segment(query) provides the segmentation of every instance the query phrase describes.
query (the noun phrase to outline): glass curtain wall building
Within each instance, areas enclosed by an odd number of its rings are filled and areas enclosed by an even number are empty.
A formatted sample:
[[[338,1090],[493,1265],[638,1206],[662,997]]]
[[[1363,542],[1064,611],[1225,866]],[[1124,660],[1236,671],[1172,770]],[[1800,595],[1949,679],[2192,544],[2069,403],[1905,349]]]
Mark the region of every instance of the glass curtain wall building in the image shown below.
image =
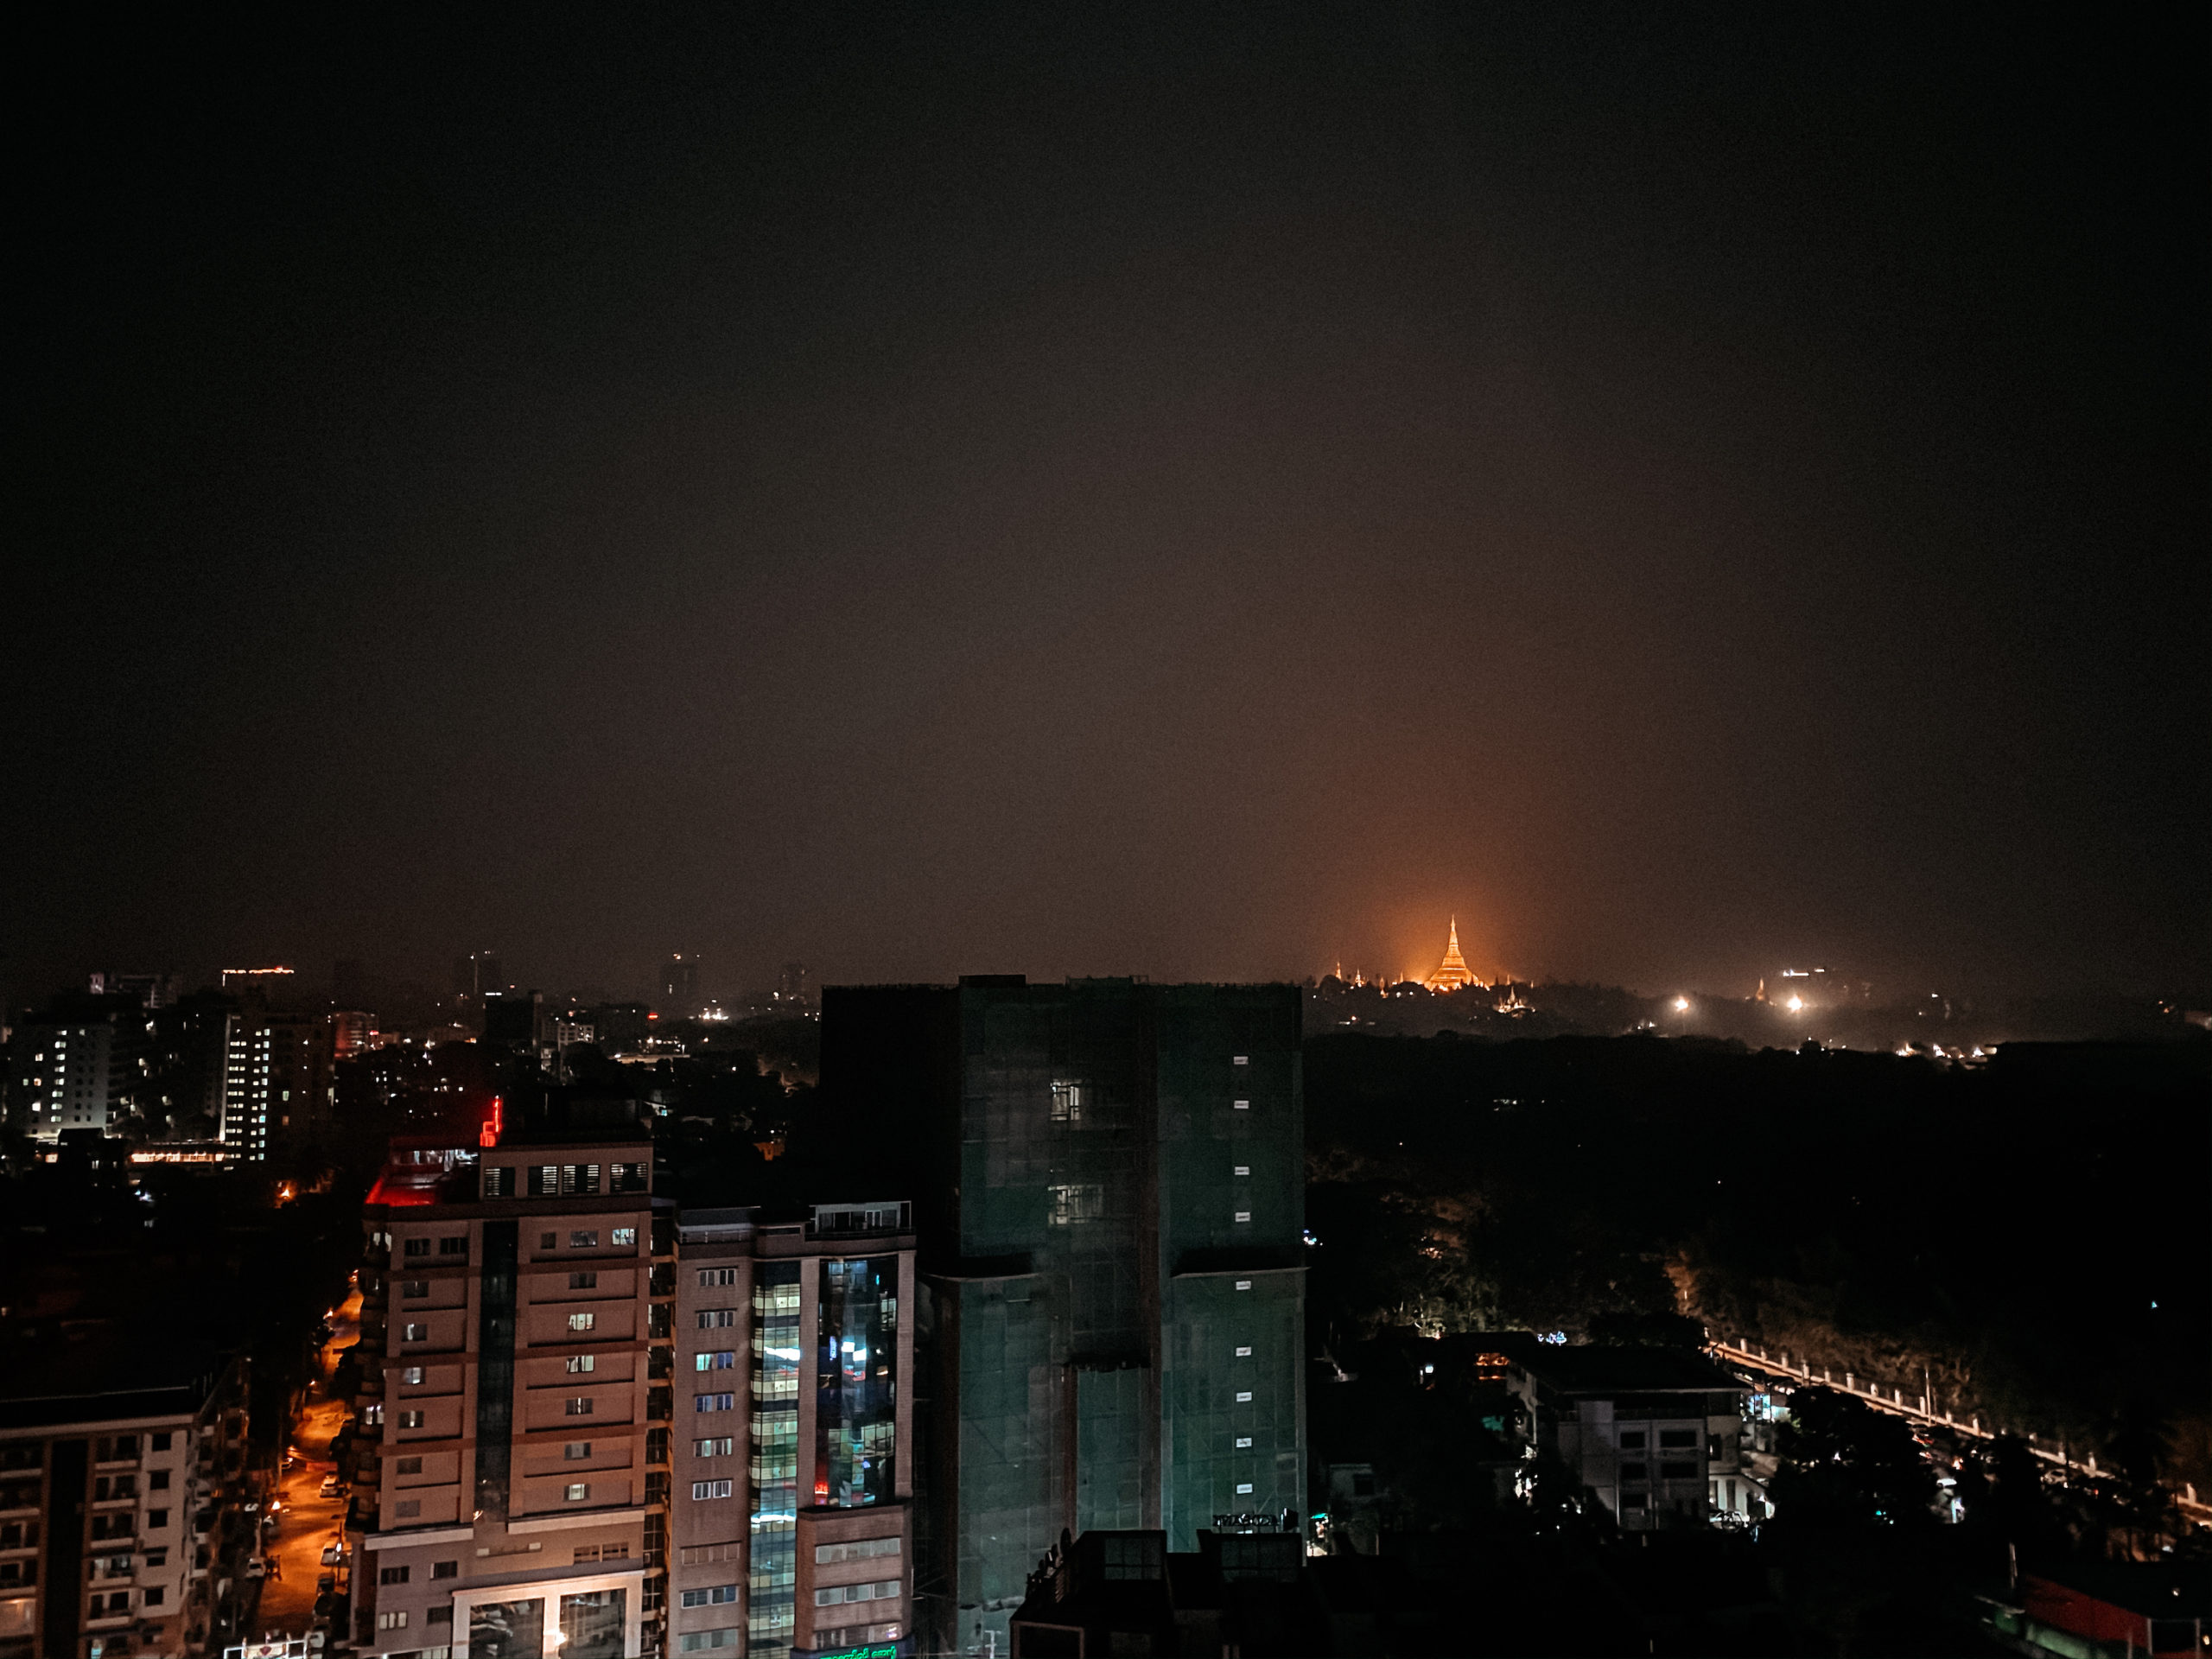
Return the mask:
[[[1164,1529],[1171,1550],[1192,1551],[1200,1528],[1294,1524],[1304,1513],[1302,1106],[1300,991],[1294,986],[1161,986],[1103,979],[1044,987],[995,976],[938,987],[830,988],[823,1000],[823,1088],[849,1144],[879,1148],[920,1192],[925,1390],[931,1398],[916,1594],[931,1644],[963,1651],[1009,1651],[1007,1624],[1036,1562],[1067,1530]]]
[[[909,1595],[912,1335],[904,1312],[912,1303],[915,1257],[909,1205],[811,1205],[801,1216],[780,1217],[749,1206],[678,1212],[677,1369],[686,1382],[676,1464],[671,1650],[800,1659],[865,1643],[889,1654],[912,1651]]]

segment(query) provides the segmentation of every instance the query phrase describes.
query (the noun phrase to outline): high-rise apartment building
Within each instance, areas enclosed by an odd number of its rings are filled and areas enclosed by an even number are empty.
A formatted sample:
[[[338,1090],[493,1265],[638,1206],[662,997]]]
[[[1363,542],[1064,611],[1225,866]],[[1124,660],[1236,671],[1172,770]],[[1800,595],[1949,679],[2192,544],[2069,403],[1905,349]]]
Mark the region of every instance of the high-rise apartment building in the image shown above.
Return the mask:
[[[480,1002],[486,993],[505,988],[506,983],[500,958],[495,952],[478,951],[456,959],[454,969],[454,995],[467,1003]]]
[[[888,1202],[810,1205],[803,1216],[775,1220],[753,1209],[684,1210],[677,1222],[677,1369],[678,1373],[670,1648],[673,1652],[810,1656],[862,1645],[911,1651],[914,1247],[909,1205]]]
[[[413,1138],[399,1141],[364,1211],[370,1253],[363,1271],[356,1489],[347,1524],[355,1545],[353,1641],[362,1653],[505,1659],[615,1659],[643,1653],[642,1631],[658,1622],[664,1581],[666,1451],[670,1406],[666,1274],[656,1300],[649,1141],[635,1122],[537,1125],[493,1136],[499,1144],[467,1149]]]
[[[358,1483],[349,1527],[358,1535],[354,1637],[361,1654],[422,1659],[601,1659],[670,1651],[779,1655],[855,1640],[898,1643],[909,1625],[912,1248],[903,1204],[820,1206],[782,1222],[746,1208],[682,1212],[652,1196],[652,1143],[624,1107],[601,1103],[486,1135],[492,1146],[400,1141],[367,1205]]]
[[[22,1020],[10,1041],[12,1107],[23,1129],[35,1139],[55,1141],[64,1130],[111,1131],[135,1104],[151,1022],[140,1000],[130,995],[72,995],[55,998],[47,1013]]]
[[[674,953],[664,963],[660,977],[664,1017],[686,1020],[696,1018],[705,1005],[701,988],[701,961],[696,953]]]
[[[933,1615],[924,1637],[938,1649],[1002,1652],[1030,1571],[1066,1530],[1162,1529],[1172,1550],[1196,1549],[1198,1531],[1304,1516],[1302,1109],[1300,991],[1294,986],[1155,986],[1118,979],[1031,986],[1010,976],[964,979],[958,987],[831,988],[823,995],[823,1084],[844,1146],[887,1154],[915,1185],[925,1291],[932,1302],[922,1364],[930,1386],[920,1591]]]
[[[256,1005],[232,1013],[226,1030],[223,1091],[218,1137],[249,1161],[266,1159],[272,1147],[300,1140],[329,1119],[334,1096],[335,1033],[331,1016],[324,1014],[273,1010]]]
[[[228,1633],[245,1555],[251,1549],[243,1364],[190,1344],[147,1344],[143,1327],[75,1324],[67,1331],[18,1332],[0,1354],[0,1659],[112,1659],[204,1651],[213,1632]]]

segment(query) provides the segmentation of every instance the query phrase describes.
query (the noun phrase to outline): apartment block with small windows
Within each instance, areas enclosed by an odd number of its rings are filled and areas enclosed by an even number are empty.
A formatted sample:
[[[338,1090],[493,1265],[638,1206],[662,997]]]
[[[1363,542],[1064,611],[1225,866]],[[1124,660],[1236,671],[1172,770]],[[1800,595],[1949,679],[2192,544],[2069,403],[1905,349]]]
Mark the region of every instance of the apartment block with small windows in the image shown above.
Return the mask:
[[[233,1624],[243,1560],[251,1548],[243,1363],[188,1343],[148,1351],[142,1329],[124,1322],[74,1321],[54,1332],[17,1331],[0,1354],[0,1659],[105,1659],[200,1652]]]
[[[810,1656],[865,1646],[912,1652],[914,1234],[906,1202],[816,1205],[784,1218],[753,1209],[685,1210],[678,1216],[676,1328],[677,1398],[669,1649],[674,1653]]]
[[[10,1046],[10,1109],[21,1128],[36,1140],[54,1141],[67,1130],[111,1132],[132,1108],[140,1079],[150,1020],[136,999],[124,996],[72,995],[56,998],[48,1012],[22,1020],[16,1027]]]
[[[658,1650],[665,1592],[672,1263],[654,1253],[652,1142],[624,1103],[575,1103],[473,1147],[402,1138],[367,1202],[355,1486],[348,1524],[354,1545],[353,1643],[360,1654],[429,1659],[621,1659]]]

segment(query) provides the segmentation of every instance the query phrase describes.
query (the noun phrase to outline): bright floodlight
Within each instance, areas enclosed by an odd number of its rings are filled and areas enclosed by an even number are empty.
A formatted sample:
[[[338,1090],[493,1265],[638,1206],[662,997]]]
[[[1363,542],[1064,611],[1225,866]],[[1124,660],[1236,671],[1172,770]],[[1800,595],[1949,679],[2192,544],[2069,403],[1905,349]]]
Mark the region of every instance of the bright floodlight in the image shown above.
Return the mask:
[[[1804,1005],[1802,997],[1797,995],[1793,995],[1788,1000],[1787,1006],[1792,1013],[1802,1011]]]
[[[1690,1004],[1689,1000],[1685,996],[1679,996],[1675,1000],[1674,1006],[1677,1012],[1686,1012],[1689,1009]]]

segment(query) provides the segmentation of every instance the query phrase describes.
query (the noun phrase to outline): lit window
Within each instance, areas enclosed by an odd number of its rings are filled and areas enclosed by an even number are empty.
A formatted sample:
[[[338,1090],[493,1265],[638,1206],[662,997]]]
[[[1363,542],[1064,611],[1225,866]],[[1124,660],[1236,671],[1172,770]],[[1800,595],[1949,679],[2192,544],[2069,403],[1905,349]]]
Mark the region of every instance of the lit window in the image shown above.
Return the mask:
[[[700,1413],[709,1413],[734,1410],[734,1395],[729,1393],[702,1394],[695,1397],[696,1410]]]
[[[412,1385],[420,1385],[425,1381],[425,1368],[419,1366],[411,1366],[402,1369],[402,1380],[404,1384]]]
[[[734,1450],[734,1437],[724,1436],[695,1440],[693,1450],[696,1457],[705,1458],[730,1454]]]
[[[1103,1188],[1096,1184],[1055,1185],[1048,1187],[1048,1224],[1058,1226],[1083,1224],[1100,1219],[1104,1214]]]
[[[1249,1178],[1250,1174],[1250,1167],[1247,1166],[1237,1166],[1233,1167],[1233,1173],[1235,1177],[1243,1178]]]
[[[1253,1438],[1249,1436],[1241,1436],[1235,1439],[1235,1446],[1238,1449],[1249,1449],[1253,1444]]]
[[[571,1231],[569,1236],[569,1247],[572,1249],[594,1249],[598,1247],[599,1236],[596,1230]]]
[[[589,1397],[572,1397],[565,1402],[565,1415],[575,1416],[593,1414],[594,1402]]]
[[[1234,1290],[1240,1292],[1246,1292],[1250,1290],[1252,1287],[1252,1281],[1249,1280],[1238,1280],[1234,1282]]]
[[[637,1229],[625,1227],[613,1229],[610,1235],[611,1245],[617,1247],[634,1247],[637,1241]]]
[[[569,1442],[563,1446],[563,1456],[565,1460],[582,1460],[591,1457],[592,1446],[590,1442]]]
[[[1237,1099],[1233,1101],[1233,1109],[1239,1111],[1249,1111],[1250,1108],[1250,1102],[1247,1099]]]
[[[1237,1403],[1249,1403],[1254,1396],[1250,1391],[1240,1391],[1236,1394],[1235,1399]]]
[[[1051,1120],[1056,1122],[1078,1122],[1082,1121],[1084,1102],[1084,1091],[1082,1084],[1073,1081],[1054,1080],[1051,1085]]]
[[[1249,1345],[1239,1345],[1235,1350],[1235,1355],[1238,1357],[1248,1357],[1251,1356],[1253,1351]]]
[[[696,1370],[702,1372],[716,1370],[734,1368],[734,1352],[730,1351],[702,1351],[696,1355]]]
[[[692,1497],[695,1501],[705,1501],[732,1497],[733,1483],[728,1479],[695,1481],[692,1484]]]
[[[590,1355],[569,1356],[566,1361],[566,1370],[570,1375],[591,1373],[595,1370],[595,1356]]]
[[[591,1489],[588,1483],[571,1483],[566,1486],[564,1493],[565,1501],[573,1503],[588,1500]]]
[[[408,1612],[404,1610],[392,1610],[379,1612],[377,1618],[377,1628],[380,1630],[394,1630],[405,1628],[408,1622]]]
[[[735,1309],[702,1310],[697,1315],[697,1328],[702,1330],[733,1327],[735,1322]]]
[[[1251,1220],[1251,1212],[1248,1211],[1240,1211],[1234,1212],[1234,1221],[1237,1224],[1249,1224]]]
[[[1254,1491],[1253,1483],[1238,1483],[1236,1488],[1238,1496],[1249,1496]]]
[[[404,1410],[398,1414],[397,1425],[402,1429],[419,1429],[424,1426],[425,1414],[420,1410]]]
[[[403,1340],[411,1342],[429,1340],[429,1332],[427,1324],[420,1323],[406,1323],[403,1328]]]
[[[589,1312],[570,1313],[567,1317],[567,1328],[572,1332],[585,1332],[592,1330],[595,1325],[595,1313]]]

